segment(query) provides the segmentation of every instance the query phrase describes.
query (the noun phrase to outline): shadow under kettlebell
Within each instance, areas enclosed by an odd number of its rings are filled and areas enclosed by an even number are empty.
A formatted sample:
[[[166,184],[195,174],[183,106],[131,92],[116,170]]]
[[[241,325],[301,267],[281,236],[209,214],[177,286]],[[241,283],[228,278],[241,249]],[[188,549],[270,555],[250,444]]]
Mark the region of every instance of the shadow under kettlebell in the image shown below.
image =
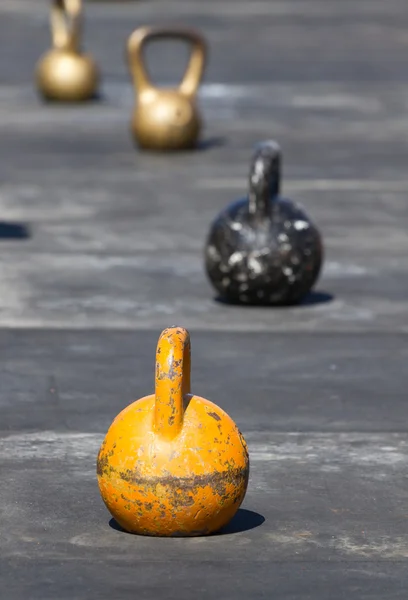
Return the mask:
[[[30,228],[23,223],[13,222],[4,222],[0,221],[0,240],[5,240],[16,239],[25,240],[30,238],[31,236]]]
[[[334,295],[325,291],[311,291],[299,302],[295,301],[278,304],[262,303],[260,300],[258,304],[247,303],[247,304],[243,303],[235,299],[228,299],[219,295],[213,297],[213,299],[216,303],[233,307],[237,307],[250,309],[254,309],[258,308],[278,310],[280,309],[299,308],[316,305],[325,304],[334,301],[335,297]]]
[[[181,156],[188,154],[200,153],[209,151],[216,148],[224,147],[227,143],[226,138],[220,136],[218,137],[212,137],[201,139],[197,143],[185,148],[181,148],[167,149],[167,154],[171,154]],[[137,140],[135,140],[132,135],[132,142],[136,151],[142,149],[145,154],[163,156],[163,151],[147,147],[141,147]]]
[[[44,104],[54,107],[60,107],[65,109],[69,106],[75,107],[79,105],[85,105],[83,106],[98,104],[102,103],[107,101],[107,95],[100,91],[95,92],[87,98],[83,99],[75,100],[68,100],[64,101],[50,96],[44,96],[39,90],[38,95]]]
[[[214,148],[217,148],[226,146],[227,141],[225,137],[221,136],[213,136],[215,137],[210,137],[206,139],[199,140],[196,146],[196,150],[199,152],[210,150]]]
[[[251,530],[261,526],[265,521],[265,517],[259,513],[251,510],[240,508],[230,522],[220,530],[209,535],[209,537],[213,537],[225,535],[230,535]],[[111,518],[109,522],[109,527],[116,531],[130,535],[136,535],[136,534],[128,532],[119,525],[114,518]]]

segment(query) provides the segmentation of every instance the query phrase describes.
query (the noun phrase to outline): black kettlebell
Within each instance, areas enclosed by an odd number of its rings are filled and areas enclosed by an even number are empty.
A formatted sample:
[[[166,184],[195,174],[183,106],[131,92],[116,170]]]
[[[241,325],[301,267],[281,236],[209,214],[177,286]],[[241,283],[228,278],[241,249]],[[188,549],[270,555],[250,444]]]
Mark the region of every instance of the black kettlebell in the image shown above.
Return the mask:
[[[280,176],[281,152],[278,144],[273,141],[266,141],[257,145],[252,159],[249,176],[249,196],[233,203],[220,213],[211,226],[205,249],[205,266],[210,281],[223,299],[231,303],[263,305],[287,305],[299,303],[308,293],[317,280],[323,260],[323,247],[320,234],[301,206],[280,196]]]

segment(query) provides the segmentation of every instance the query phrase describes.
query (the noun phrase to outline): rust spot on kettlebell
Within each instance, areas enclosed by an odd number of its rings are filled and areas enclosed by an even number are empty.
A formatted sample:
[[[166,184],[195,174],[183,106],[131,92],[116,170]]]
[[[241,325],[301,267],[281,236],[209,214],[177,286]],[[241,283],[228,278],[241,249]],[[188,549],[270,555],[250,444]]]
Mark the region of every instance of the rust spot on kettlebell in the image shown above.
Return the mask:
[[[214,412],[209,412],[208,415],[213,418],[217,421],[220,421],[221,419],[221,417]]]

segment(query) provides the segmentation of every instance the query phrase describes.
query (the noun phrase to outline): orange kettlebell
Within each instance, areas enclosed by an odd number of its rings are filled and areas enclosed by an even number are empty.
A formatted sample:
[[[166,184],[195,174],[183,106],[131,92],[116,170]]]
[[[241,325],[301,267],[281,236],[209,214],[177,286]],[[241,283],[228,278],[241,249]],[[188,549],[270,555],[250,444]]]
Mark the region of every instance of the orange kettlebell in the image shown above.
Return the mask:
[[[131,404],[116,417],[109,429],[98,454],[97,465],[98,484],[104,503],[119,525],[128,532],[153,536],[192,536],[207,535],[220,529],[230,521],[242,503],[247,489],[249,470],[249,458],[246,442],[233,420],[221,409],[210,401],[190,393],[190,335],[183,327],[173,327],[164,330],[159,338],[156,355],[155,394],[147,396]]]

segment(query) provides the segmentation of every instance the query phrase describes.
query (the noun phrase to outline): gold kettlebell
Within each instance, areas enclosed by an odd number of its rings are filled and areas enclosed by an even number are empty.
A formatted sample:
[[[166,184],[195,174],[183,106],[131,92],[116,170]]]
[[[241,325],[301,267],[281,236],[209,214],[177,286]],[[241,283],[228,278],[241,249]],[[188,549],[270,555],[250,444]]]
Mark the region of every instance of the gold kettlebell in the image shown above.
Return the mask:
[[[80,34],[82,15],[82,0],[53,0],[51,7],[50,20],[53,48],[40,59],[36,69],[36,81],[38,89],[45,99],[66,102],[79,102],[89,100],[95,96],[99,83],[99,74],[98,69],[92,57],[81,53],[80,48]]]
[[[137,102],[132,116],[131,129],[134,137],[140,148],[152,150],[179,150],[192,148],[196,145],[200,132],[202,124],[196,102],[196,93],[203,75],[206,59],[206,44],[202,36],[197,32],[191,29],[176,28],[143,27],[137,29],[130,35],[127,45],[129,67],[134,83]],[[193,46],[189,62],[183,78],[178,88],[158,88],[153,85],[148,76],[143,59],[143,51],[147,42],[165,38],[172,38],[185,40]]]

